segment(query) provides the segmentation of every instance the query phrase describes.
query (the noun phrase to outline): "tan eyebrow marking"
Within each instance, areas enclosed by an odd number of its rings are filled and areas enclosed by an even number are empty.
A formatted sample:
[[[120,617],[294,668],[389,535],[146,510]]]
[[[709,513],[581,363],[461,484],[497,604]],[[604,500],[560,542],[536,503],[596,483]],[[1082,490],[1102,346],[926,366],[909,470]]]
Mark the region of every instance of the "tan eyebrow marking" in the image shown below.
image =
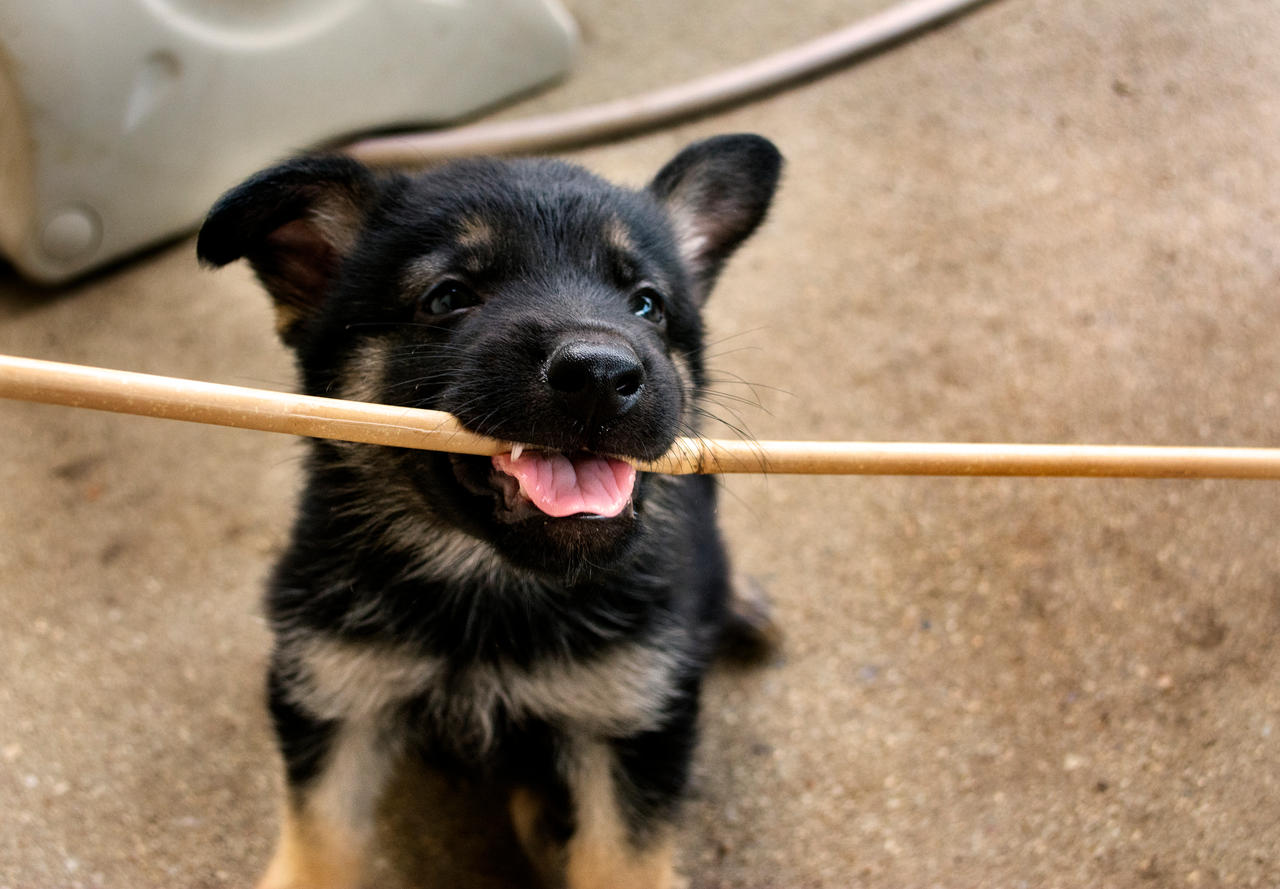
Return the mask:
[[[605,254],[612,272],[622,283],[633,283],[639,272],[636,257],[636,245],[626,225],[618,217],[611,217],[602,224],[602,234],[607,247]]]
[[[620,253],[627,254],[632,253],[635,249],[635,245],[625,225],[617,217],[612,217],[604,224],[604,233],[606,241]]]
[[[494,229],[484,220],[476,217],[472,217],[462,221],[455,238],[456,243],[461,247],[476,250],[492,247],[496,239]]]
[[[406,266],[401,276],[401,287],[407,294],[416,294],[433,283],[449,269],[444,257],[437,253],[433,253],[413,259]]]
[[[492,262],[497,250],[497,233],[489,222],[482,218],[473,216],[463,219],[454,237],[454,243],[459,250],[460,255],[457,260],[464,269],[474,275],[480,275]]]
[[[484,272],[488,264],[488,253],[470,252],[461,257],[461,264],[464,269],[473,275],[479,275]]]

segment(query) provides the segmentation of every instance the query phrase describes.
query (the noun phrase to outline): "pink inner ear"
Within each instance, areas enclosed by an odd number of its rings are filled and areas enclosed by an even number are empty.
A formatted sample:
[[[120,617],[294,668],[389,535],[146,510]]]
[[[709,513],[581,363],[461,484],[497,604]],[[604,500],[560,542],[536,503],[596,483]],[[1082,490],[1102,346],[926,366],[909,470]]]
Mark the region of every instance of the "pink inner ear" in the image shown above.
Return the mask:
[[[317,227],[308,219],[303,218],[292,220],[280,226],[270,233],[266,239],[267,243],[279,250],[306,251],[313,249],[318,242],[327,249],[328,245],[321,236]]]
[[[701,264],[708,245],[708,235],[695,210],[681,205],[674,205],[670,208],[677,238],[677,246],[684,261],[691,266],[697,267]]]
[[[304,309],[317,305],[336,271],[337,255],[335,247],[326,239],[318,226],[306,218],[289,221],[266,236],[260,271],[269,281],[273,295],[278,299]]]

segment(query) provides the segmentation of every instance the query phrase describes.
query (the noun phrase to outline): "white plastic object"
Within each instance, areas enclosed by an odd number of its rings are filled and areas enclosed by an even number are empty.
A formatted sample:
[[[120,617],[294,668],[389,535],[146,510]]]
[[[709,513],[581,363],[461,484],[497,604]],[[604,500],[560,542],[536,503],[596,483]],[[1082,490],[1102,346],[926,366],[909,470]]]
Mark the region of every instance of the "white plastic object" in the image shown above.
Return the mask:
[[[0,4],[0,250],[22,273],[37,281],[55,284],[191,229],[223,190],[284,155],[372,129],[443,124],[564,74],[578,42],[573,21],[557,0],[93,0],[3,0]]]

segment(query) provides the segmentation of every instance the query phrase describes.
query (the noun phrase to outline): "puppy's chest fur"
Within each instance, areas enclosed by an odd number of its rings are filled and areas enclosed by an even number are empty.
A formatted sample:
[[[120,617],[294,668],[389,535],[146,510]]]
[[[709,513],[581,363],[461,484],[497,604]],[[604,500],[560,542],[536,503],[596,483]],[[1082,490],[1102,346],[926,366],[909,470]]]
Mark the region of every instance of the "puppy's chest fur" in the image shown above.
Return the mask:
[[[672,680],[683,668],[684,633],[674,628],[656,634],[648,643],[624,642],[584,659],[547,657],[526,666],[501,661],[460,665],[441,657],[381,642],[358,642],[311,634],[283,642],[279,662],[293,676],[289,691],[295,703],[321,720],[353,720],[374,725],[411,724],[432,726],[435,738],[447,738],[451,755],[482,756],[495,744],[504,728],[536,722],[608,737],[652,730],[659,724],[672,693]]]

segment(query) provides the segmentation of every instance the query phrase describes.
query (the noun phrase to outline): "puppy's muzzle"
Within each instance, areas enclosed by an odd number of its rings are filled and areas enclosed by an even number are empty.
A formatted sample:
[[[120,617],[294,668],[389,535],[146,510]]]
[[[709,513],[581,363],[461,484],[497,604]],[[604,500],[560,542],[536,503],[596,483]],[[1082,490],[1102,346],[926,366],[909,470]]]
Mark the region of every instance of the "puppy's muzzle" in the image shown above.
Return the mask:
[[[622,340],[599,341],[575,339],[558,343],[544,366],[543,378],[552,396],[565,412],[589,426],[600,426],[625,414],[639,401],[645,385],[644,366],[632,347]]]

